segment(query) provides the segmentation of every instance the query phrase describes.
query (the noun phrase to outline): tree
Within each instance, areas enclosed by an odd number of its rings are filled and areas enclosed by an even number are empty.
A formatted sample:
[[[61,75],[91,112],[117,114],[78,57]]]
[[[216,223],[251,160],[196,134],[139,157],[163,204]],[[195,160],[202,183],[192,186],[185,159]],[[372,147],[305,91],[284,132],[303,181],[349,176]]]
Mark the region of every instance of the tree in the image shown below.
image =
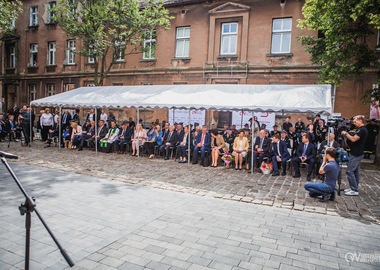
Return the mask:
[[[95,85],[103,85],[104,78],[106,78],[112,67],[119,57],[124,57],[131,54],[141,53],[144,47],[142,44],[146,33],[151,32],[160,27],[167,29],[170,24],[169,12],[163,5],[162,0],[149,0],[143,1],[144,5],[142,6],[142,1],[138,0],[59,0],[59,6],[52,8],[56,15],[55,20],[69,37],[82,40],[82,48],[74,53],[93,58],[94,72],[94,79]]]
[[[11,32],[12,32],[14,23],[16,20],[18,16],[22,11],[22,4],[19,0],[11,1],[4,0],[0,0],[0,34],[7,34]]]
[[[380,64],[374,48],[369,46],[368,39],[375,34],[375,30],[380,29],[380,7],[379,0],[306,0],[303,9],[303,13],[304,19],[298,20],[300,28],[318,31],[318,35],[311,35],[301,36],[300,39],[306,51],[311,54],[310,58],[313,63],[320,66],[319,73],[320,83],[331,83],[339,86],[344,79],[355,79],[370,68],[378,71],[378,77],[374,84],[380,85]],[[362,100],[370,103],[373,99],[379,101],[379,90],[376,88],[367,90]],[[380,136],[379,136],[375,158],[375,163],[380,166]]]

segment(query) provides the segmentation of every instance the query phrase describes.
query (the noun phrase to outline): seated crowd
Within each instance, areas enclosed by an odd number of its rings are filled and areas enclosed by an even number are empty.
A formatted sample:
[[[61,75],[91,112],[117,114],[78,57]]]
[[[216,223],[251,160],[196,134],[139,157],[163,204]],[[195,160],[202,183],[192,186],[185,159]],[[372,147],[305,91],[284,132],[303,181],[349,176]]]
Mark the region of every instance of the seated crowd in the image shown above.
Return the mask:
[[[338,148],[338,143],[334,140],[335,134],[331,133],[327,141],[327,127],[318,114],[314,120],[309,120],[306,126],[300,117],[293,125],[287,117],[280,130],[276,124],[270,133],[264,124],[260,125],[256,117],[247,124],[244,129],[237,130],[235,124],[231,127],[225,125],[220,133],[214,124],[209,130],[206,126],[193,125],[185,126],[181,123],[170,124],[164,121],[160,124],[158,118],[148,129],[144,129],[141,119],[136,126],[131,117],[128,121],[122,122],[120,128],[112,112],[106,114],[102,111],[97,127],[95,123],[96,118],[93,109],[88,113],[84,124],[80,126],[79,110],[65,110],[61,117],[56,113],[54,117],[47,109],[42,111],[38,122],[41,138],[49,148],[54,138],[58,138],[61,130],[61,146],[82,151],[85,146],[94,149],[96,144],[99,151],[107,153],[115,151],[119,154],[123,154],[128,150],[135,156],[145,154],[151,159],[158,155],[162,155],[166,161],[174,155],[179,158],[179,163],[186,163],[191,156],[193,164],[197,164],[200,158],[200,165],[216,167],[224,154],[229,153],[234,157],[234,169],[242,171],[244,164],[249,173],[253,171],[261,172],[260,166],[265,162],[272,163],[274,177],[280,175],[285,176],[290,165],[294,168],[294,178],[301,177],[300,166],[308,165],[307,180],[310,181],[313,171],[322,163],[324,152],[327,147]],[[19,139],[11,116],[6,122],[0,117],[1,128],[6,126],[11,130],[15,130],[14,138]],[[254,166],[249,169],[252,157]]]

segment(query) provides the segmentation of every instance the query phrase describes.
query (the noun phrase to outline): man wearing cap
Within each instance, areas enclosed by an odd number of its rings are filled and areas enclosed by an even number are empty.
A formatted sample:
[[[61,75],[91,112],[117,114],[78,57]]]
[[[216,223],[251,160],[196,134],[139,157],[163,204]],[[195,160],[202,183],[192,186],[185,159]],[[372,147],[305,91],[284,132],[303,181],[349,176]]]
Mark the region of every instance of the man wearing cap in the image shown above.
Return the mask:
[[[223,136],[223,138],[227,147],[229,148],[229,152],[232,153],[233,151],[233,146],[235,138],[235,137],[232,133],[232,128],[227,127],[226,132]]]
[[[114,141],[116,150],[118,154],[122,154],[125,152],[126,148],[126,144],[131,144],[132,130],[129,126],[129,122],[127,121],[126,121],[122,123],[118,138]]]
[[[275,125],[274,124],[273,129],[270,133],[270,137],[272,137],[276,134],[280,134],[279,130],[278,132],[278,127],[279,126]]]
[[[280,137],[282,142],[283,140],[286,144],[288,149],[291,149],[291,144],[290,140],[287,135],[287,132],[283,130],[283,131],[280,132]]]

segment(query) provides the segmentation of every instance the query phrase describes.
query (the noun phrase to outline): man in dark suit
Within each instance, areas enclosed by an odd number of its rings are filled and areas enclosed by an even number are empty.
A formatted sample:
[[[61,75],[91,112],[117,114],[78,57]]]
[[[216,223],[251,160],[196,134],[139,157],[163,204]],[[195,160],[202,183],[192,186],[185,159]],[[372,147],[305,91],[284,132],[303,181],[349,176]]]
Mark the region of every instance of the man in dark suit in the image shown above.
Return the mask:
[[[175,147],[178,139],[177,134],[174,130],[174,126],[172,125],[169,126],[169,131],[168,131],[163,139],[163,142],[160,148],[160,153],[165,156],[165,160],[169,160],[169,156],[170,148]]]
[[[273,167],[274,173],[273,171],[273,176],[276,176],[280,175],[278,171],[278,162],[280,162],[282,166],[282,171],[281,175],[284,176],[286,175],[286,162],[290,159],[290,155],[288,151],[288,146],[287,148],[286,142],[280,139],[280,135],[276,134],[272,137],[273,143],[273,155],[272,159]]]
[[[229,152],[232,153],[233,151],[233,146],[235,138],[235,137],[232,133],[232,128],[227,127],[226,132],[223,136],[223,138],[226,144],[229,149]]]
[[[125,152],[126,148],[126,144],[127,144],[131,143],[132,131],[132,130],[129,126],[129,122],[127,121],[125,122],[123,122],[121,126],[122,127],[119,133],[120,134],[118,138],[119,139],[116,139],[114,143],[115,143],[116,150],[118,154],[122,154]]]
[[[69,126],[70,126],[70,121],[72,120],[71,115],[68,110],[65,110],[63,115],[62,116],[62,126],[63,130],[66,130],[66,127]]]
[[[271,141],[270,140],[266,135],[266,131],[264,130],[260,130],[259,137],[257,137],[254,146],[254,150],[253,157],[254,165],[258,156],[259,160],[259,164],[257,166],[258,169],[261,164],[262,164],[263,160],[263,158],[268,156],[270,148]],[[252,170],[254,169],[253,167]]]
[[[175,133],[176,132],[177,139],[179,139],[181,137],[183,138],[184,131],[183,128],[183,123],[179,123],[178,125],[177,123],[176,129]]]
[[[84,131],[79,139],[80,145],[78,149],[78,151],[82,151],[83,149],[84,144],[85,140],[87,140],[93,137],[94,137],[95,133],[95,121],[90,121],[90,124],[85,131]]]
[[[45,147],[45,148],[50,147],[54,137],[59,137],[60,127],[61,129],[61,135],[63,134],[64,130],[62,129],[62,125],[60,121],[60,120],[59,116],[57,119],[57,123],[54,123],[53,128],[48,130],[48,137],[47,144]],[[63,138],[63,136],[61,136],[61,147],[64,147]],[[61,128],[60,126],[61,124]]]
[[[316,148],[314,144],[310,142],[310,135],[305,133],[302,137],[302,141],[299,145],[297,149],[296,155],[292,160],[293,165],[295,170],[295,174],[292,178],[297,178],[301,177],[300,171],[299,167],[301,162],[304,163],[308,163],[309,165],[307,179],[307,181],[311,181],[311,176],[316,160],[315,161],[316,153]]]
[[[276,134],[280,134],[279,130],[278,132],[278,127],[279,126],[275,125],[274,124],[273,129],[270,133],[270,137],[272,137]]]
[[[95,147],[95,137],[96,135],[96,140],[99,145],[100,140],[104,138],[106,135],[108,131],[108,129],[105,125],[105,121],[100,119],[99,124],[97,131],[97,134],[93,136],[93,137],[89,139],[89,143],[90,147]]]
[[[14,120],[14,116],[13,115],[9,115],[8,118],[9,119],[5,121],[5,126],[7,131],[9,135],[9,140],[11,141],[12,139],[16,141],[20,141],[18,139],[21,135],[18,129],[17,128],[16,124]]]
[[[202,133],[199,133],[197,136],[195,144],[194,153],[193,164],[197,164],[198,160],[198,152],[201,151],[201,165],[204,166],[205,166],[204,160],[205,156],[205,151],[211,152],[211,137],[210,132],[209,134],[206,126],[203,126],[202,129]]]

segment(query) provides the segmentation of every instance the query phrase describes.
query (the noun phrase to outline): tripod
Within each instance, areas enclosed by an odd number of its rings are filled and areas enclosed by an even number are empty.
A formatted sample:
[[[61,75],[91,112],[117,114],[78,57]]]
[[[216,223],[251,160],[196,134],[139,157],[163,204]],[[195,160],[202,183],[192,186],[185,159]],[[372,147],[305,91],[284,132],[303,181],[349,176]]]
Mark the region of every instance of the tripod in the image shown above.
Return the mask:
[[[21,215],[26,215],[26,220],[25,224],[26,232],[25,260],[25,270],[29,270],[30,250],[30,240],[31,218],[31,213],[34,211],[45,228],[59,249],[61,253],[70,267],[74,266],[74,263],[66,252],[62,247],[36,208],[35,199],[30,197],[15,174],[10,167],[6,159],[6,158],[13,159],[17,159],[18,157],[4,152],[0,152],[0,157],[2,162],[5,166],[15,181],[17,185],[25,197],[26,198],[25,203],[23,203],[19,206],[19,210]]]

